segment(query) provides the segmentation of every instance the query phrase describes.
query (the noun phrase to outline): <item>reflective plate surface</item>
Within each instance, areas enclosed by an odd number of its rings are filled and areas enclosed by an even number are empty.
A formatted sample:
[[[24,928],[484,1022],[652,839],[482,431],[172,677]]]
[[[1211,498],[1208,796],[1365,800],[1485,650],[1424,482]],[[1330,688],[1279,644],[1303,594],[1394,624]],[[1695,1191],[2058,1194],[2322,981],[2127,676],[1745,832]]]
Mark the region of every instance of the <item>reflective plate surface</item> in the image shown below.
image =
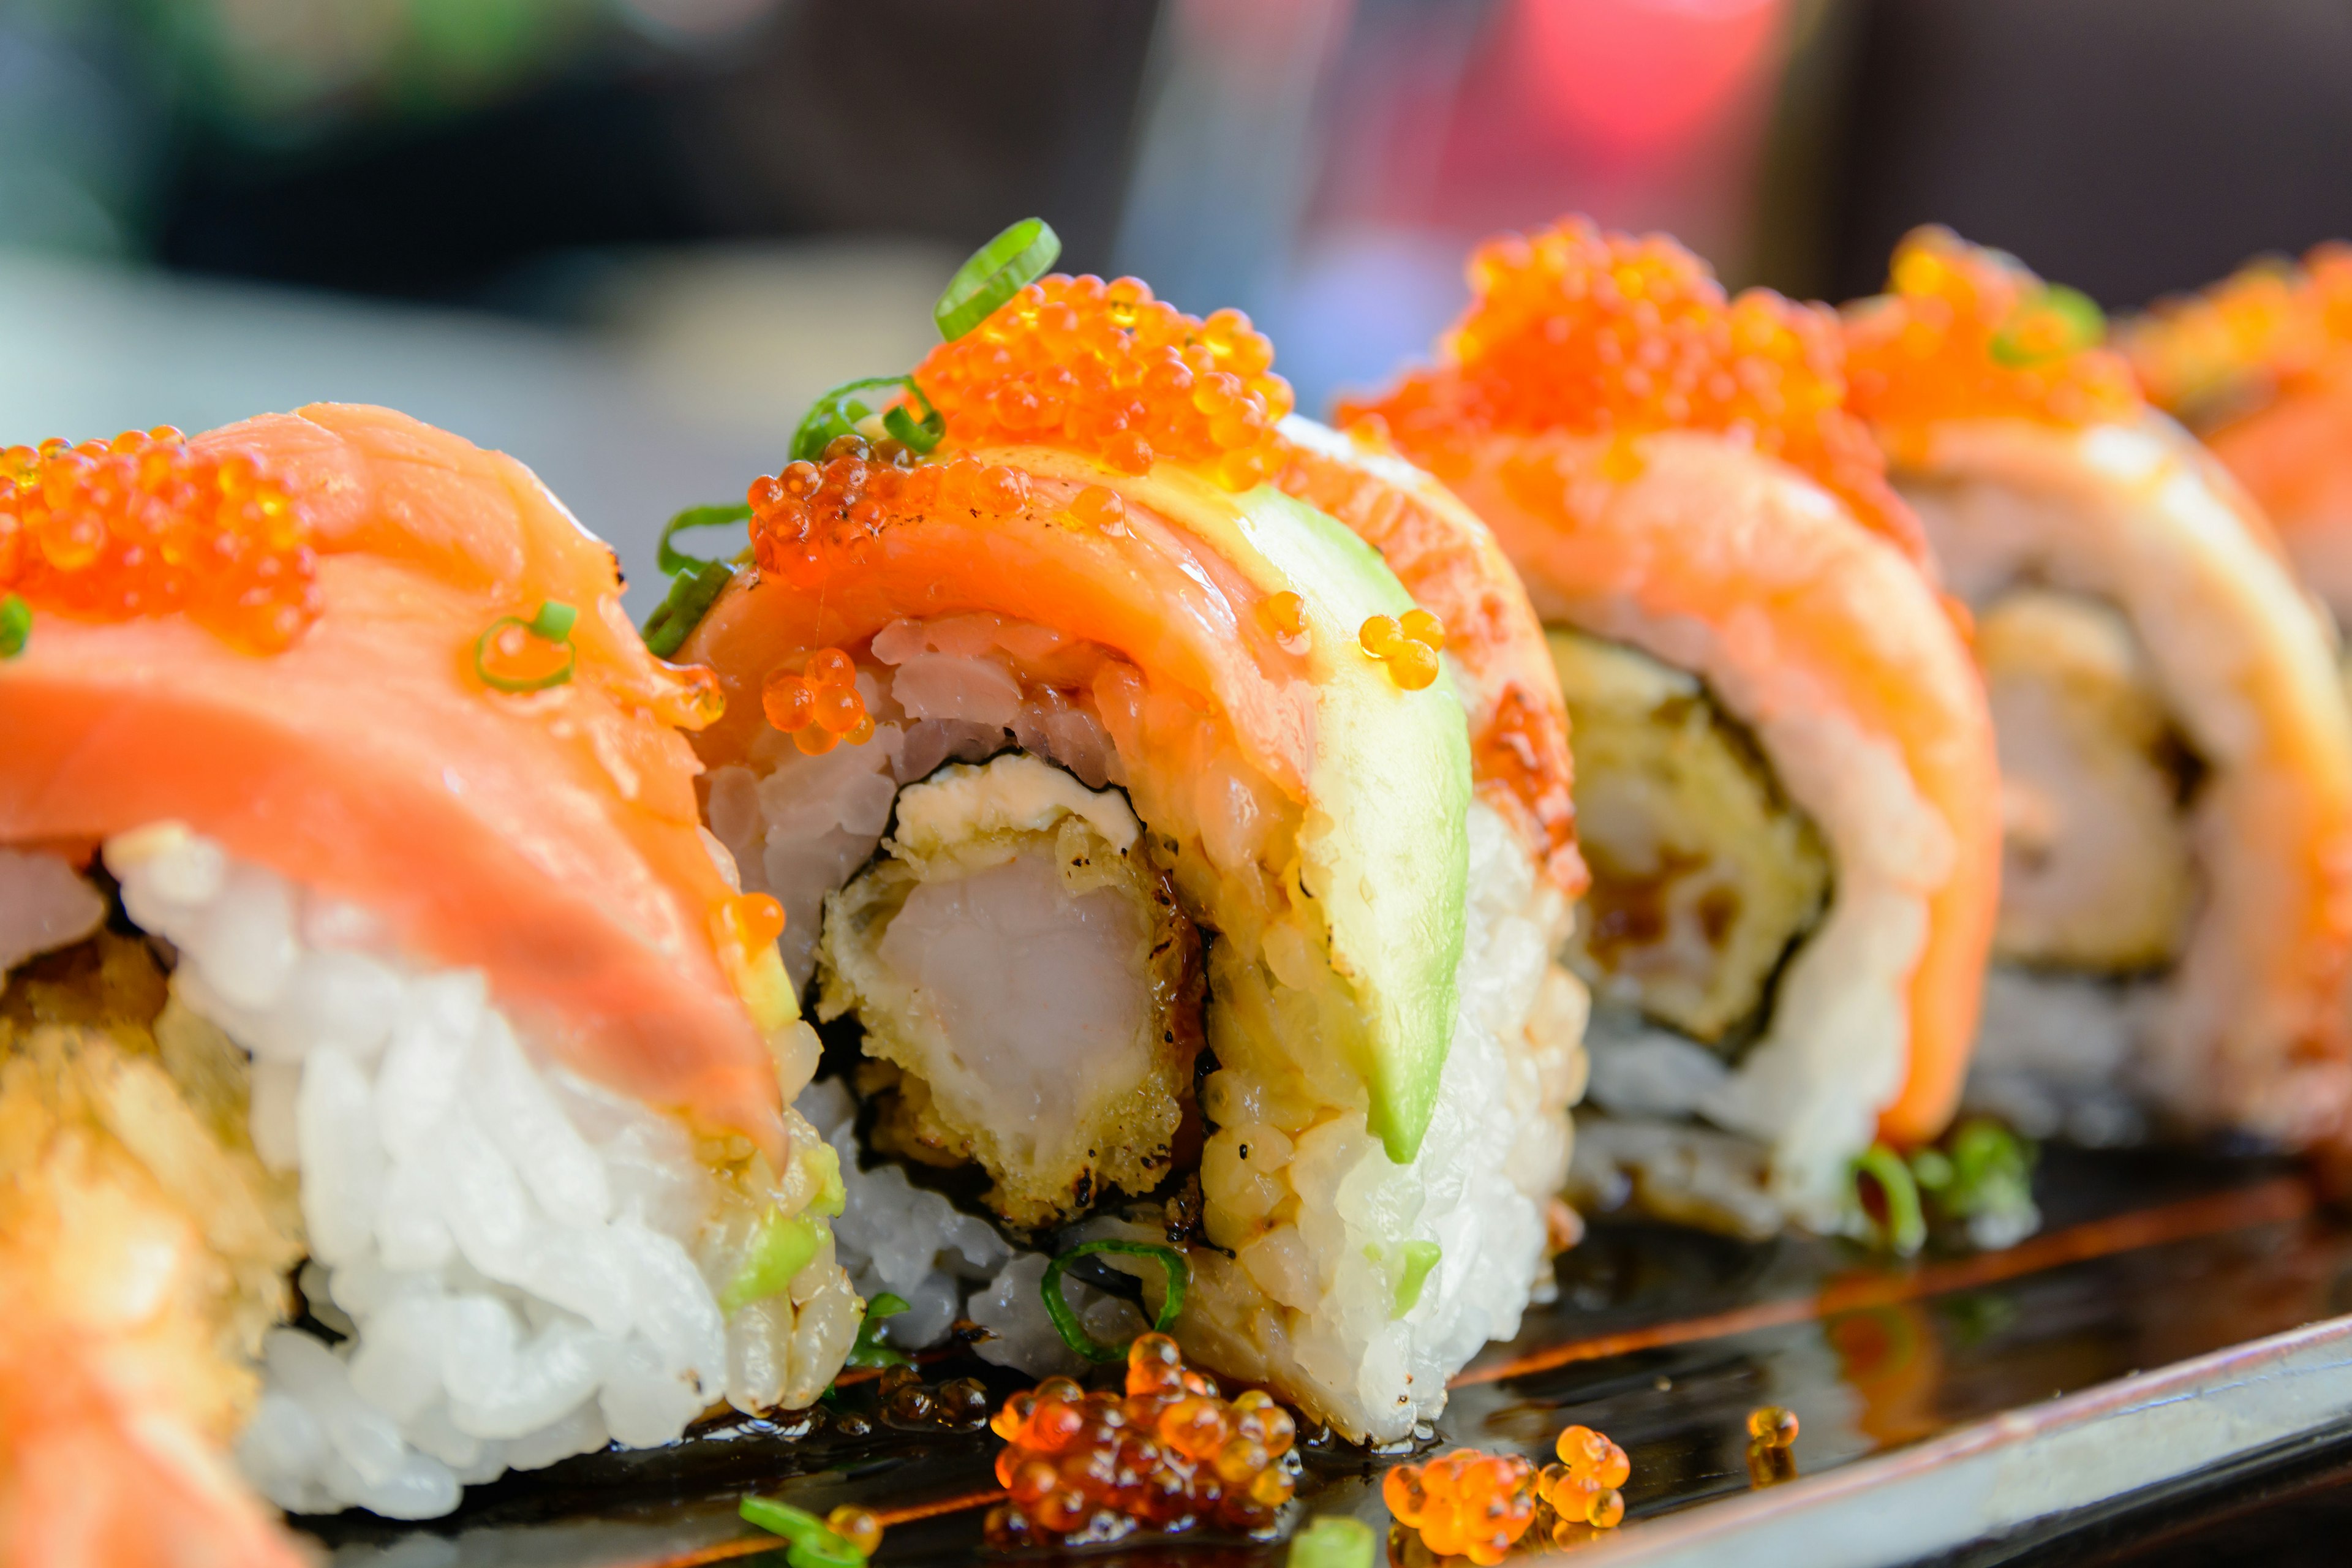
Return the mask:
[[[1465,1369],[1434,1441],[1548,1458],[1551,1436],[1571,1420],[1607,1431],[1632,1457],[1626,1525],[1574,1554],[1600,1564],[1804,1561],[1820,1568],[1936,1560],[2071,1562],[2066,1531],[2107,1529],[2130,1510],[2176,1508],[2203,1482],[2298,1464],[2332,1434],[2352,1430],[2352,1232],[2324,1213],[2305,1178],[2283,1164],[2051,1151],[2038,1181],[2044,1230],[2007,1251],[1890,1262],[1809,1237],[1753,1246],[1656,1226],[1603,1224],[1558,1264],[1560,1298]],[[736,1520],[736,1500],[756,1489],[820,1511],[854,1498],[889,1523],[879,1563],[965,1563],[980,1552],[997,1440],[988,1434],[898,1430],[877,1419],[868,1384],[841,1389],[837,1407],[792,1426],[741,1421],[662,1451],[597,1454],[473,1491],[458,1515],[424,1526],[394,1526],[357,1515],[306,1521],[339,1568],[670,1568],[750,1558],[776,1545]],[[1377,1479],[1387,1459],[1341,1447],[1313,1455],[1300,1497],[1307,1511],[1351,1513],[1387,1530]],[[1764,1403],[1791,1406],[1801,1419],[1792,1474],[1750,1474],[1745,1417]],[[1192,1542],[1110,1552],[1119,1563],[1279,1563],[1283,1546]],[[1021,1384],[967,1358],[926,1366],[932,1379],[989,1372],[999,1398]]]

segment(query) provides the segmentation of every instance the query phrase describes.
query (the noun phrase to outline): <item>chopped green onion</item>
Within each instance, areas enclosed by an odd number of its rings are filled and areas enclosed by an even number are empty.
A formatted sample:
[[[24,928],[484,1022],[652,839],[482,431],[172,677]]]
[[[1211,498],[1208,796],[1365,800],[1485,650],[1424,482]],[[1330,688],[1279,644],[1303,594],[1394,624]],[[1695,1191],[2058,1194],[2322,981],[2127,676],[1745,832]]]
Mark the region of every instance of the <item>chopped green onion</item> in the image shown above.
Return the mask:
[[[934,318],[943,341],[953,341],[966,334],[1051,268],[1062,250],[1057,235],[1043,219],[1028,218],[1009,226],[972,255],[958,270],[934,308]]]
[[[667,658],[677,650],[733,578],[733,569],[722,563],[710,563],[695,566],[673,578],[669,593],[645,622],[641,636],[648,650],[657,658]]]
[[[1991,1229],[2022,1235],[2036,1220],[2031,1182],[2038,1151],[2000,1123],[1981,1117],[1961,1123],[1946,1142],[1951,1178],[1936,1194],[1938,1212],[1960,1220],[2007,1219],[2008,1224],[1995,1224]]]
[[[875,409],[856,395],[886,388],[895,390],[913,384],[909,376],[863,378],[834,387],[819,397],[794,432],[790,457],[794,461],[814,461],[822,458],[826,447],[844,435],[858,434],[856,426],[874,416]],[[923,407],[931,410],[927,398]]]
[[[743,1265],[720,1294],[719,1302],[724,1312],[730,1314],[751,1302],[771,1297],[787,1289],[793,1278],[816,1256],[826,1231],[804,1217],[785,1218],[773,1205],[761,1219]]]
[[[1403,1269],[1395,1288],[1391,1315],[1391,1321],[1402,1319],[1416,1306],[1428,1276],[1443,1257],[1440,1245],[1433,1241],[1416,1239],[1404,1242],[1400,1249],[1403,1261]]]
[[[648,650],[666,659],[682,645],[733,576],[733,568],[727,563],[689,556],[675,549],[671,542],[676,533],[692,529],[722,526],[744,521],[751,514],[748,504],[691,506],[675,515],[663,529],[657,542],[657,568],[673,578],[667,596],[646,620],[640,634]]]
[[[739,1506],[739,1515],[749,1523],[790,1541],[785,1561],[793,1568],[862,1568],[867,1560],[853,1542],[835,1532],[822,1520],[811,1512],[770,1498],[746,1497]]]
[[[0,658],[14,658],[22,653],[29,641],[33,619],[31,608],[22,596],[12,593],[0,599]]]
[[[533,635],[550,642],[567,641],[579,615],[576,608],[562,601],[543,601],[533,616],[527,624],[527,629]]]
[[[879,1341],[877,1333],[883,1321],[908,1310],[911,1304],[894,1293],[886,1291],[877,1295],[868,1304],[864,1319],[845,1362],[846,1365],[857,1367],[905,1366],[912,1364],[910,1359],[901,1352]]]
[[[1293,1540],[1287,1558],[1287,1568],[1372,1568],[1378,1557],[1376,1536],[1370,1526],[1360,1519],[1335,1515],[1319,1515],[1311,1520]]]
[[[1926,1242],[1927,1229],[1918,1190],[1910,1169],[1895,1151],[1884,1143],[1875,1143],[1854,1162],[1855,1177],[1868,1176],[1879,1188],[1885,1213],[1884,1221],[1870,1220],[1880,1240],[1895,1254],[1906,1257],[1917,1252]],[[1872,1218],[1864,1206],[1864,1218]]]
[[[674,575],[698,566],[714,563],[708,559],[686,555],[673,547],[671,541],[677,533],[690,530],[727,525],[749,520],[752,510],[747,503],[691,506],[676,514],[664,527],[657,542],[657,569],[666,574]]]
[[[2078,290],[2061,285],[2051,285],[2021,300],[1990,342],[1990,353],[1996,363],[2012,368],[2024,368],[2054,361],[2097,345],[2105,334],[2105,318],[2096,304]]]
[[[548,689],[570,681],[577,665],[577,651],[570,637],[578,614],[575,608],[560,601],[543,601],[530,617],[505,616],[496,621],[478,638],[474,664],[478,677],[487,686],[503,692],[527,692]],[[518,627],[546,642],[562,646],[565,653],[562,663],[541,676],[527,678],[499,676],[489,666],[492,641],[509,627]]]
[[[909,375],[905,382],[925,411],[919,421],[910,416],[903,405],[894,405],[884,412],[883,422],[886,429],[891,437],[919,455],[929,455],[945,436],[945,418],[931,404],[917,382]]]
[[[1068,1267],[1079,1258],[1089,1255],[1110,1254],[1145,1258],[1159,1262],[1166,1275],[1166,1291],[1152,1330],[1165,1333],[1181,1312],[1189,1281],[1189,1263],[1181,1253],[1167,1246],[1115,1239],[1085,1242],[1051,1259],[1041,1280],[1041,1295],[1054,1327],[1070,1348],[1091,1363],[1111,1362],[1125,1353],[1125,1346],[1107,1346],[1088,1334],[1063,1294],[1060,1284]]]

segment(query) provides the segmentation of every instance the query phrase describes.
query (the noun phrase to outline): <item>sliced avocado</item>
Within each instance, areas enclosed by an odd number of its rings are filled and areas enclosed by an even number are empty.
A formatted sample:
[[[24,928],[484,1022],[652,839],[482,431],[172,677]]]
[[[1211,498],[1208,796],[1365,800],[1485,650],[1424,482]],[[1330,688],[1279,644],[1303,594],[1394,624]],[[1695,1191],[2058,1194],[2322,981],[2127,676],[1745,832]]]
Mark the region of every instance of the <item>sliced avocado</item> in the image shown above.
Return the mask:
[[[1362,622],[1374,615],[1402,616],[1415,604],[1377,552],[1337,521],[1266,484],[1238,495],[1171,463],[1139,478],[1110,473],[1087,459],[1049,448],[1015,447],[975,453],[1037,473],[1107,486],[1180,523],[1265,591],[1297,591],[1305,601],[1311,637],[1307,662],[1316,694],[1316,752],[1301,836],[1301,880],[1324,918],[1333,965],[1348,982],[1361,1012],[1356,1051],[1370,1090],[1369,1126],[1392,1161],[1410,1163],[1428,1129],[1456,1015],[1458,972],[1465,944],[1470,764],[1466,718],[1449,679],[1406,692],[1358,644]]]

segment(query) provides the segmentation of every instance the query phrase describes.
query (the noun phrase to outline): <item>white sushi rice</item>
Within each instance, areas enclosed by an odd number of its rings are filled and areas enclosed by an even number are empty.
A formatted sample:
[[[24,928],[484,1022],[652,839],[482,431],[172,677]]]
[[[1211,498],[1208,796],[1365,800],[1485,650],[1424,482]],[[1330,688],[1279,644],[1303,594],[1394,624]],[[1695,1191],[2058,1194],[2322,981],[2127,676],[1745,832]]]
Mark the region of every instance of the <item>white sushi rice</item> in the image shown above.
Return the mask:
[[[1272,1118],[1292,1115],[1303,1086],[1256,1080],[1230,1060],[1206,1081],[1203,1108],[1217,1125],[1201,1168],[1213,1241],[1223,1216],[1239,1216],[1237,1258],[1193,1248],[1194,1281],[1177,1335],[1222,1371],[1283,1389],[1349,1436],[1391,1441],[1443,1409],[1446,1377],[1488,1339],[1513,1332],[1543,1270],[1547,1209],[1564,1180],[1571,1141],[1566,1110],[1582,1089],[1583,987],[1549,960],[1566,927],[1567,907],[1496,813],[1474,803],[1470,815],[1470,909],[1456,1025],[1431,1126],[1413,1163],[1396,1166],[1367,1130],[1363,1111],[1318,1110],[1286,1133]],[[898,791],[951,758],[977,761],[1011,744],[1065,767],[1091,787],[1126,784],[1130,770],[1086,694],[1022,679],[1028,659],[1069,657],[1069,645],[1049,629],[973,616],[894,623],[875,637],[859,684],[877,727],[868,744],[803,757],[782,736],[765,736],[748,764],[716,769],[708,780],[709,827],[737,859],[745,887],[772,892],[788,909],[785,963],[796,984],[811,976],[825,896],[847,881],[881,843]],[[1042,1307],[1043,1256],[980,1242],[970,1220],[886,1164],[859,1171],[847,1093],[819,1084],[801,1102],[839,1151],[850,1205],[835,1229],[842,1259],[865,1291],[887,1289],[916,1304],[884,1337],[911,1346],[945,1332],[950,1300],[995,1335],[980,1354],[1034,1373],[1076,1370]],[[1196,786],[1160,779],[1163,799],[1197,802],[1200,838],[1221,868],[1249,866],[1272,815],[1247,782],[1212,759]],[[1066,1295],[1098,1340],[1124,1340],[1141,1326],[1132,1305],[1066,1281]],[[1438,1258],[1408,1311],[1394,1310],[1410,1243],[1435,1244]],[[1097,1217],[1083,1232],[1159,1239],[1156,1231]],[[1137,672],[1115,662],[1095,679],[1137,689]],[[1287,951],[1265,957],[1271,970],[1319,960]]]
[[[1203,1108],[1219,1126],[1202,1166],[1210,1206],[1291,1215],[1241,1247],[1234,1261],[1196,1249],[1194,1294],[1178,1337],[1211,1348],[1213,1363],[1245,1378],[1315,1388],[1324,1418],[1357,1440],[1398,1441],[1444,1409],[1447,1378],[1489,1340],[1512,1336],[1544,1270],[1547,1206],[1564,1184],[1572,1142],[1566,1111],[1584,1089],[1584,987],[1551,961],[1567,922],[1565,899],[1538,877],[1527,851],[1496,813],[1475,801],[1469,812],[1469,912],[1456,1022],[1430,1126],[1412,1163],[1392,1163],[1358,1110],[1330,1115],[1294,1136],[1246,1118],[1263,1088],[1223,1068],[1204,1087]],[[1436,1244],[1437,1258],[1409,1309],[1397,1311],[1401,1263],[1412,1243]],[[1250,1151],[1247,1163],[1220,1157],[1220,1145]],[[1251,1190],[1260,1181],[1283,1190],[1271,1194]]]
[[[318,1317],[349,1335],[334,1346],[292,1327],[274,1331],[266,1345],[265,1391],[236,1451],[247,1478],[281,1508],[309,1513],[356,1506],[404,1520],[447,1513],[466,1485],[604,1447],[660,1445],[721,1397],[748,1409],[810,1402],[831,1378],[860,1318],[858,1305],[827,1246],[793,1280],[789,1293],[722,1316],[718,1294],[740,1266],[747,1226],[676,1123],[560,1068],[535,1062],[478,972],[409,963],[387,952],[366,911],[303,891],[175,824],[115,837],[103,850],[131,920],[177,950],[171,1003],[214,1023],[254,1058],[250,1128],[256,1150],[273,1170],[298,1171]]]

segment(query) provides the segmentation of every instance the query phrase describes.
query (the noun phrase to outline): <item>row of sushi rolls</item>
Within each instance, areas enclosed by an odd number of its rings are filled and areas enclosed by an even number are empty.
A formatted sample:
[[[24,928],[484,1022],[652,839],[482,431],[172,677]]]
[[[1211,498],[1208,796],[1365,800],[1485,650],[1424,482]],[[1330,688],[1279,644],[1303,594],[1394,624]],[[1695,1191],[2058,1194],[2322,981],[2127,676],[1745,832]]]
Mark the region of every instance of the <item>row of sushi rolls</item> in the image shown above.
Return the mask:
[[[1723,288],[1686,249],[1570,219],[1475,251],[1467,309],[1425,362],[1310,420],[1242,313],[1185,314],[1136,279],[1055,275],[1051,229],[1016,224],[950,280],[923,363],[828,393],[738,501],[688,507],[661,537],[667,595],[643,627],[625,616],[617,562],[520,462],[383,408],[323,404],[190,437],[170,427],[0,452],[0,1547],[19,1565],[302,1562],[280,1513],[442,1517],[475,1485],[605,1447],[662,1447],[740,1412],[785,1433],[850,1370],[889,1363],[892,1394],[1006,1437],[991,1539],[1048,1547],[1141,1529],[1284,1533],[1306,1436],[1397,1453],[1441,1415],[1450,1376],[1555,1295],[1553,1258],[1611,1213],[1763,1240],[1793,1228],[1886,1254],[2011,1245],[2032,1231],[2036,1143],[2226,1145],[2352,1164],[2352,728],[2336,625],[2352,611],[2352,249],[2265,264],[2113,330],[2085,297],[1939,228],[1904,241],[1883,294],[1840,309]],[[1391,1504],[1490,1563],[1518,1536],[1529,1490],[1612,1524],[1622,1453],[1576,1427],[1542,1479],[1459,1454],[1392,1484]],[[860,1561],[875,1519],[780,1510],[802,1563]],[[943,1346],[1039,1384],[995,1410],[981,1382],[923,1385]]]

